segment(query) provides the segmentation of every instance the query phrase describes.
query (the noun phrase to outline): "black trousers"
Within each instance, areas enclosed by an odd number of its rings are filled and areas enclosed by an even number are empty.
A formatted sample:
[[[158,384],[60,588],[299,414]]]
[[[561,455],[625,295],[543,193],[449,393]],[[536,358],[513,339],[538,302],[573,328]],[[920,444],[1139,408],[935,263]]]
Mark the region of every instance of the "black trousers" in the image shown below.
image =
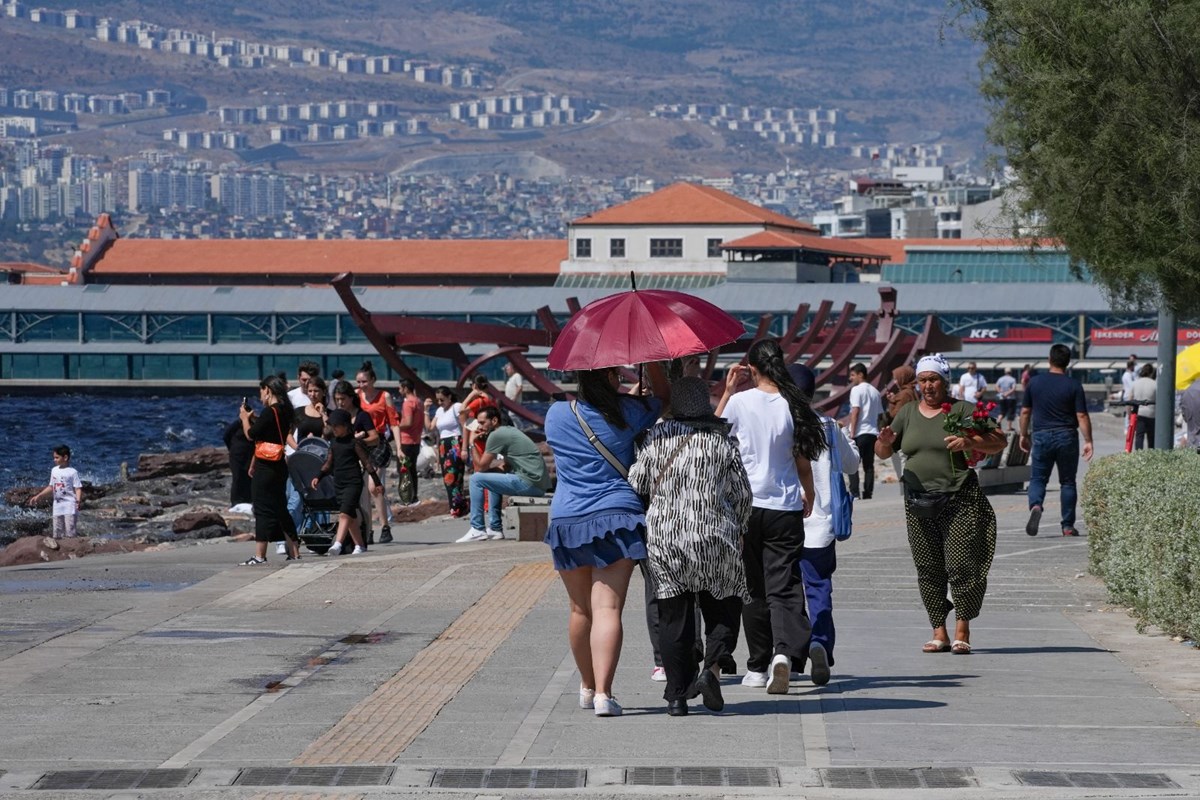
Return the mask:
[[[642,576],[644,587],[645,611],[647,630],[653,653],[653,660],[655,667],[664,667],[659,641],[660,637],[660,626],[659,601],[656,597],[654,587],[651,579],[647,560],[637,561]],[[704,649],[702,644],[697,644],[694,660],[698,662],[704,658]],[[701,619],[699,606],[695,611],[695,622],[699,627]]]
[[[742,609],[742,600],[737,595],[718,600],[706,591],[657,600],[659,631],[659,645],[667,682],[663,697],[666,701],[685,698],[699,671],[695,655],[699,634],[697,619],[697,606],[703,619],[705,642],[703,668],[711,668],[722,658],[731,656],[737,645],[739,619]]]
[[[745,568],[750,599],[743,607],[742,616],[749,656],[747,669],[765,673],[774,654],[784,654],[797,659],[803,657],[812,631],[806,612],[803,581],[796,567],[802,554],[804,540],[803,511],[782,511],[754,507],[752,511],[744,540],[742,556]]]
[[[1138,416],[1135,422],[1135,437],[1134,450],[1145,449],[1148,445],[1150,449],[1154,449],[1155,420],[1154,418]]]
[[[874,448],[877,438],[876,434],[859,434],[854,440],[861,456],[861,464],[863,475],[863,481],[862,490],[860,495],[859,477],[857,471],[849,476],[849,489],[852,496],[867,499],[872,498],[875,479],[875,461]]]
[[[418,484],[417,463],[420,451],[420,444],[405,445],[401,443],[400,448],[407,470],[407,481],[400,481],[401,501],[405,503],[415,502],[418,498],[417,488]]]

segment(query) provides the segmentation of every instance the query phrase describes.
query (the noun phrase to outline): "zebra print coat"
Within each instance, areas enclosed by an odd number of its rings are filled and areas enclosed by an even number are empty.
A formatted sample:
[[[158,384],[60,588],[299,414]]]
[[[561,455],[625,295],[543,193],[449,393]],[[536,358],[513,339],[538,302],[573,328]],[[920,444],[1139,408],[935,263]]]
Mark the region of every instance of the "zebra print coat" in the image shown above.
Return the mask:
[[[668,419],[649,429],[628,478],[640,496],[652,495],[646,515],[648,562],[656,597],[662,599],[705,590],[717,599],[733,596],[747,598],[745,573],[740,551],[740,538],[750,515],[753,494],[736,443],[725,430],[710,425],[694,426]]]

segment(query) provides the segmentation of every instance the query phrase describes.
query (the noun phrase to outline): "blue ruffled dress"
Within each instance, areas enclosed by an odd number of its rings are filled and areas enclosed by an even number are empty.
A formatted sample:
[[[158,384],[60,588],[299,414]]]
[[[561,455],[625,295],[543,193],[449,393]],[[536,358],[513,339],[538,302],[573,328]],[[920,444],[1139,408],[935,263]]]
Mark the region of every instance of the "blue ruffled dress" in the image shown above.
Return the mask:
[[[550,510],[550,519],[544,541],[550,546],[556,570],[569,570],[583,567],[604,568],[624,558],[641,560],[646,558],[644,512],[640,500],[629,484],[600,454],[586,437],[568,402],[556,402],[548,411],[545,424],[547,441],[554,454],[558,480]],[[577,407],[596,435],[622,464],[631,465],[634,457],[634,439],[657,421],[662,406],[658,400],[623,397],[620,406],[628,427],[624,429],[611,425],[592,407],[580,402]]]

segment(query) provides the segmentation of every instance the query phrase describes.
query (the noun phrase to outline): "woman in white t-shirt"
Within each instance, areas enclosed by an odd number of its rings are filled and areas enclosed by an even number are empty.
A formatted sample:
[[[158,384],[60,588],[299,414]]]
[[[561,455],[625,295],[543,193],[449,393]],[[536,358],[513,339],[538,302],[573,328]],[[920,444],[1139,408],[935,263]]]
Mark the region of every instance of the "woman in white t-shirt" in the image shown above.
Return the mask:
[[[460,518],[469,512],[469,502],[463,491],[464,465],[462,454],[462,430],[459,420],[462,405],[457,402],[453,390],[443,385],[435,390],[435,399],[427,398],[424,405],[426,413],[426,429],[438,436],[440,464],[451,516]]]
[[[804,658],[812,629],[805,614],[804,586],[796,570],[804,544],[804,519],[813,510],[805,505],[804,497],[814,497],[812,462],[827,448],[822,424],[785,368],[782,349],[774,339],[755,342],[747,356],[749,366],[732,366],[727,376],[725,392],[715,412],[729,421],[751,484],[754,502],[744,539],[743,554],[750,600],[743,608],[743,626],[750,655],[742,685],[767,688],[769,694],[787,694],[792,660]],[[736,391],[747,372],[754,386],[746,391]]]

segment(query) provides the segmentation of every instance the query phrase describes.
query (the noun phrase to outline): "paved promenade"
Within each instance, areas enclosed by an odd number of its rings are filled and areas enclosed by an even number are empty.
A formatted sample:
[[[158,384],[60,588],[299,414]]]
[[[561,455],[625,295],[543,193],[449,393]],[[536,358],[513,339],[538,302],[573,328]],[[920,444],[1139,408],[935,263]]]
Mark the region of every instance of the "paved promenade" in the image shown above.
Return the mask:
[[[626,641],[615,689],[626,715],[602,720],[576,707],[577,676],[566,643],[566,598],[541,544],[510,541],[453,545],[464,524],[438,521],[403,527],[398,542],[362,556],[235,569],[251,545],[225,543],[0,571],[0,797],[348,798],[353,797],[858,797],[1200,797],[1200,653],[1162,636],[1138,635],[1124,610],[1107,607],[1103,587],[1086,572],[1087,541],[1056,535],[1057,493],[1050,494],[1042,536],[1026,536],[1024,495],[993,496],[1001,525],[985,611],[972,627],[973,655],[922,654],[919,647],[929,636],[904,535],[899,490],[888,484],[856,508],[856,534],[840,547],[835,600],[838,640],[832,682],[819,688],[803,677],[782,697],[725,678],[726,711],[712,715],[695,702],[689,718],[668,718],[652,668],[636,575],[625,614]],[[1116,447],[1116,424],[1098,419],[1100,454]]]

